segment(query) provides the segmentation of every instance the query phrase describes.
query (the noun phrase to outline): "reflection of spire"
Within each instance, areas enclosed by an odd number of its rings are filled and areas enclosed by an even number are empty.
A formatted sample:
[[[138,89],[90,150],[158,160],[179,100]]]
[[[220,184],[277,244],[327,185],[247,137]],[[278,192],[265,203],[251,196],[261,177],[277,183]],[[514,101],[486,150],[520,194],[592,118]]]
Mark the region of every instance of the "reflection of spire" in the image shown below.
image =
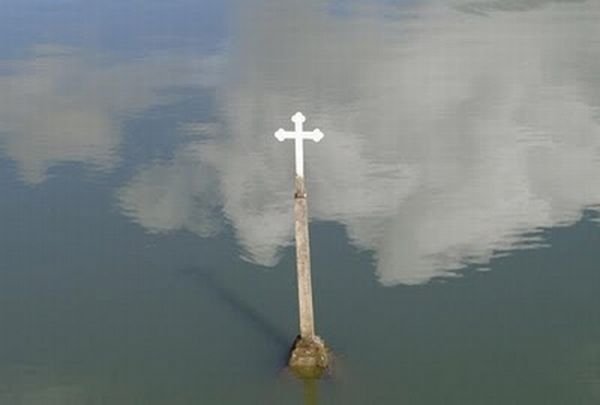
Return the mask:
[[[304,405],[318,405],[318,380],[314,379],[305,379],[301,381],[303,382]]]
[[[253,329],[259,332],[272,343],[280,349],[281,353],[285,353],[289,346],[288,338],[262,314],[236,294],[234,290],[230,289],[220,280],[215,276],[214,271],[209,269],[191,268],[181,270],[181,273],[197,281],[198,286],[207,289],[233,310],[248,323],[250,324]]]

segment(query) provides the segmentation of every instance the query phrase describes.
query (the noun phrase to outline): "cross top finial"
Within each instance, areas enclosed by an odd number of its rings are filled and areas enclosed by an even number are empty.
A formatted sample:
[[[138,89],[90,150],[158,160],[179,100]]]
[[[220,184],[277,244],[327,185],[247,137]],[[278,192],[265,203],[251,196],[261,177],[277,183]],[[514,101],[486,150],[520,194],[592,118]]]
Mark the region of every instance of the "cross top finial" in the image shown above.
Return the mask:
[[[300,112],[297,112],[292,116],[291,121],[295,123],[303,123],[306,121],[306,117]]]
[[[303,124],[306,120],[306,118],[301,112],[297,112],[292,116],[291,120],[295,125],[294,131],[286,131],[282,129],[277,130],[274,135],[278,140],[282,142],[288,139],[293,139],[295,143],[296,173],[297,177],[304,177],[303,146],[303,140],[312,140],[315,142],[319,142],[325,135],[317,128],[314,130],[309,132],[303,130]]]

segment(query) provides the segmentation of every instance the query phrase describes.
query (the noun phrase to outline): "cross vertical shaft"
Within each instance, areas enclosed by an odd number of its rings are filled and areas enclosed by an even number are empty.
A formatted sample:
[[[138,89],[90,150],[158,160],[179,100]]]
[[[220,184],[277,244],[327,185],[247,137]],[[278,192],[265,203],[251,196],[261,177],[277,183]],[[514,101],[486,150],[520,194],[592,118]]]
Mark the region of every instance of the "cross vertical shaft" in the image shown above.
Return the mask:
[[[297,138],[293,141],[295,141],[295,160],[296,176],[299,177],[304,178],[304,157],[303,138]]]
[[[303,143],[304,139],[302,135],[301,135],[294,138],[295,148],[295,156],[296,176],[304,178],[304,152]],[[297,134],[304,134],[303,128],[303,124],[305,120],[304,116],[300,113],[301,114],[296,114],[292,117],[295,127],[295,133]]]
[[[295,201],[294,205],[295,223],[296,253],[297,276],[299,311],[300,335],[303,339],[314,339],[315,334],[313,301],[311,275],[310,250],[310,246],[308,224],[308,214],[307,201],[305,189],[304,178],[296,175],[295,184]]]

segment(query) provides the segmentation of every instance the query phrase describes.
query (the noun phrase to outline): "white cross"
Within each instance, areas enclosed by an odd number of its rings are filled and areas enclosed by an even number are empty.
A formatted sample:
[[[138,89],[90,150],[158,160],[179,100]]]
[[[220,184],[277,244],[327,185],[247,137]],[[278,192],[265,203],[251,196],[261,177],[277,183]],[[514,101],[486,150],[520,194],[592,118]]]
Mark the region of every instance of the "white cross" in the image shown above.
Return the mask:
[[[293,132],[280,129],[275,132],[275,137],[281,142],[292,138],[295,142],[295,151],[296,175],[299,177],[304,177],[304,159],[303,140],[311,140],[318,142],[325,136],[318,128],[309,132],[303,130],[303,124],[307,118],[300,112],[298,112],[292,116],[291,120],[295,125],[295,129]]]

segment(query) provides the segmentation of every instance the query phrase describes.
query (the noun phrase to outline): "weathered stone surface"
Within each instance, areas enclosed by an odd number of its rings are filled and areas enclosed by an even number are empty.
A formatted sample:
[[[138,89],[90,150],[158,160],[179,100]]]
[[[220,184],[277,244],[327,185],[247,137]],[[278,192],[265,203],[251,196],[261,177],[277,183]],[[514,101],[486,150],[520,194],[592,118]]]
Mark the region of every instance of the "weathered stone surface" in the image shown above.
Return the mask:
[[[299,308],[299,312],[300,334],[303,339],[312,339],[315,335],[313,300],[311,278],[310,247],[308,223],[308,211],[306,193],[303,177],[296,177],[296,188],[294,208],[295,220],[296,253],[297,269],[297,277]]]
[[[314,379],[322,377],[329,367],[330,356],[324,342],[318,336],[308,339],[297,336],[290,353],[289,367],[298,377],[306,379]]]

